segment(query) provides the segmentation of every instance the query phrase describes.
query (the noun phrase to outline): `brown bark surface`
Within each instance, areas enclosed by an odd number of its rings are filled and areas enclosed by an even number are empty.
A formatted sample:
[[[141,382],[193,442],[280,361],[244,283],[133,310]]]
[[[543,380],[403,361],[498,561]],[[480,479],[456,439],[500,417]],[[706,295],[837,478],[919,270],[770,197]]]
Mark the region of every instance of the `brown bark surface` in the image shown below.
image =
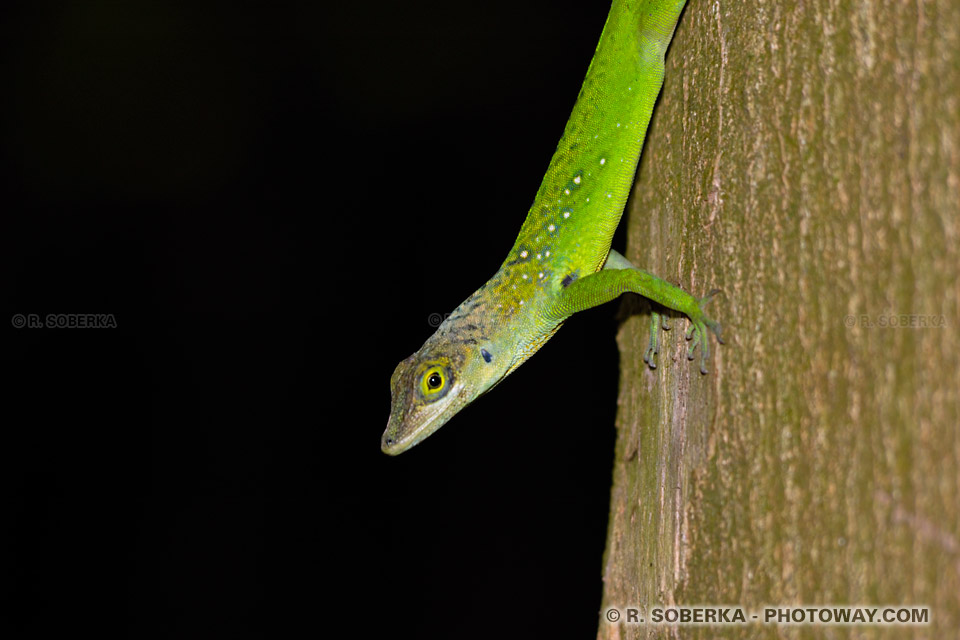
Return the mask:
[[[695,637],[958,637],[960,633],[960,141],[960,4],[956,0],[752,2],[690,0],[668,55],[666,82],[648,137],[630,213],[627,255],[634,263],[699,295],[719,286],[726,294],[710,304],[711,315],[723,323],[727,345],[715,347],[708,377],[685,359],[684,319],[672,318],[674,330],[663,335],[658,370],[650,371],[642,361],[650,323],[639,302],[629,301],[618,338],[622,356],[618,436],[604,572],[603,611],[609,607],[726,604],[757,610],[767,605],[925,605],[931,609],[928,626],[634,626],[600,621],[598,638]]]

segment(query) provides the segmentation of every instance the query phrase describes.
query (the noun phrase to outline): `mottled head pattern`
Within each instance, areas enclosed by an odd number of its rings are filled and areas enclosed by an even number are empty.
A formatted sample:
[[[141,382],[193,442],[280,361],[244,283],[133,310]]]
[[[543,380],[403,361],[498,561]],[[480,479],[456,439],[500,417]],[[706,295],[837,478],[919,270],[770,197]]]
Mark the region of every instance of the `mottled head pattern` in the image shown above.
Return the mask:
[[[511,361],[504,357],[499,342],[489,334],[494,326],[486,312],[486,294],[482,288],[456,309],[418,351],[398,365],[391,378],[391,414],[380,445],[384,452],[393,455],[400,453],[415,445],[441,427],[462,408],[491,387],[506,373]]]

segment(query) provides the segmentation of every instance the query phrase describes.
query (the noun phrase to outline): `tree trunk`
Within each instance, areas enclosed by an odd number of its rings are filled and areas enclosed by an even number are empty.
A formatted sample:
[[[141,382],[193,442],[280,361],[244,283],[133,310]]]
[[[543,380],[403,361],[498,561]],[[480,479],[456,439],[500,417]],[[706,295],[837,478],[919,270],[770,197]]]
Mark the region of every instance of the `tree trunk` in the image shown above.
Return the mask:
[[[690,0],[667,57],[666,83],[648,136],[629,219],[628,258],[700,296],[716,286],[724,291],[708,309],[724,325],[726,345],[715,347],[708,377],[686,360],[685,319],[673,318],[654,372],[642,363],[649,323],[647,315],[627,312],[618,337],[622,358],[616,455],[598,637],[848,637],[957,637],[960,621],[960,240],[960,4],[954,0],[757,3]],[[703,604],[733,604],[752,612],[784,605],[929,606],[928,626],[656,626],[606,622],[605,610]]]

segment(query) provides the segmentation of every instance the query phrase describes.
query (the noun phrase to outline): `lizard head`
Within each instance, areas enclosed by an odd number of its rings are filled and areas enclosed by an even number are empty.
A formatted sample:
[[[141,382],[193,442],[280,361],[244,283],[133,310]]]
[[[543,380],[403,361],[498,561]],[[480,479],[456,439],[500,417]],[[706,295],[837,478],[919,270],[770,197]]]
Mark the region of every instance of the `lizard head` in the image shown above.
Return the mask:
[[[382,451],[394,456],[412,447],[436,431],[465,406],[490,388],[506,374],[508,367],[505,363],[498,363],[487,350],[477,346],[476,341],[460,341],[444,339],[440,331],[418,351],[397,366],[391,378],[391,411],[389,421],[381,440]]]

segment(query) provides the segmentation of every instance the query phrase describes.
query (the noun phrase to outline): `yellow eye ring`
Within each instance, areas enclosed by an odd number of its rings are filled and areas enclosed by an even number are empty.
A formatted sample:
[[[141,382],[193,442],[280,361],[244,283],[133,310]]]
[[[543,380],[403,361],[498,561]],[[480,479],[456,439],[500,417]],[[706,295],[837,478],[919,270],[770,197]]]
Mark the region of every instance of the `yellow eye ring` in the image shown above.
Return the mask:
[[[446,383],[446,377],[443,368],[439,366],[433,366],[425,371],[421,379],[421,390],[424,395],[428,397],[439,393],[444,390]]]

